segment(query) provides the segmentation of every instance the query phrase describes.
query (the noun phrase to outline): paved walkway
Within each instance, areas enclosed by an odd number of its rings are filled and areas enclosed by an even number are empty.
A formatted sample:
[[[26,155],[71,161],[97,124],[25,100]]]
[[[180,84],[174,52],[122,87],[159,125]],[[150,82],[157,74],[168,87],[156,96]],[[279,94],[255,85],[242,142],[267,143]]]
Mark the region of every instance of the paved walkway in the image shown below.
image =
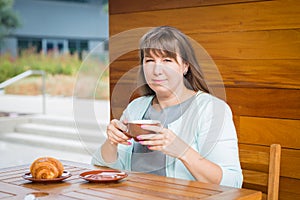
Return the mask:
[[[92,154],[87,152],[82,154],[78,153],[74,153],[65,151],[60,151],[56,150],[37,147],[31,146],[24,144],[16,144],[11,142],[1,141],[0,139],[0,168],[2,168],[14,166],[19,165],[28,164],[35,160],[35,159],[39,157],[50,156],[59,159],[67,160],[86,163],[91,163]]]
[[[48,149],[26,145],[27,144],[18,144],[10,142],[2,141],[0,135],[0,168],[13,166],[15,165],[26,164],[30,163],[35,159],[42,156],[52,156],[56,158],[87,163],[90,163],[91,157],[91,153],[87,152],[78,153],[74,153],[65,151],[61,151],[53,149]],[[30,96],[8,95],[0,95],[0,112],[33,113],[42,113],[42,96]],[[67,97],[54,97],[46,96],[46,114],[51,116],[68,117],[74,118],[73,103],[74,103],[73,98]],[[99,101],[95,101],[79,99],[74,102],[76,106],[81,108],[79,112],[84,116],[81,117],[85,117],[84,115],[90,115],[83,112],[92,105],[97,120],[105,121],[109,122],[109,102],[104,100]]]
[[[65,117],[74,117],[74,113],[73,104],[78,107],[83,109],[91,105],[95,113],[97,119],[105,121],[109,120],[109,101],[103,100],[98,100],[96,101],[84,99],[74,99],[71,97],[56,97],[46,96],[46,115],[55,115]],[[29,113],[43,113],[43,103],[42,96],[31,96],[9,95],[0,95],[0,112],[6,112]]]

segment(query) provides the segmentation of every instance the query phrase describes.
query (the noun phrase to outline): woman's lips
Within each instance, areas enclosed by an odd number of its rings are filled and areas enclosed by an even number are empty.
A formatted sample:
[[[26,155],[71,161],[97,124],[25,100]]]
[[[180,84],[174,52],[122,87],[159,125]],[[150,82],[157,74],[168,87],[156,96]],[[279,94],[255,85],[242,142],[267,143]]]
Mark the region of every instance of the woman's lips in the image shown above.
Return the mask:
[[[166,79],[153,79],[153,81],[152,79],[153,83],[160,84],[166,81]]]

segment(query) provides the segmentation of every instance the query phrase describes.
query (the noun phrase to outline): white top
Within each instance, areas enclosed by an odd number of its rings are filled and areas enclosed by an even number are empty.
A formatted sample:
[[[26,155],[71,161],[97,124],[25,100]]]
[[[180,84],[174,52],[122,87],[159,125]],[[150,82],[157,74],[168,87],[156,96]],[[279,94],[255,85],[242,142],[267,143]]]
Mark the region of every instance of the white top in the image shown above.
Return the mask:
[[[221,167],[223,174],[221,182],[221,185],[236,187],[240,188],[242,185],[243,178],[239,160],[236,130],[233,123],[231,110],[225,102],[209,94],[201,92],[198,92],[194,100],[188,109],[184,111],[181,117],[168,125],[168,128],[176,134],[204,157],[208,160],[217,164]],[[118,145],[118,159],[113,163],[107,163],[102,159],[100,147],[95,153],[92,160],[92,164],[100,165],[123,170],[131,170],[131,158],[133,145]],[[153,96],[143,96],[132,101],[124,111],[121,120],[125,119],[130,120],[141,120],[153,98]],[[181,179],[196,180],[181,161],[167,155],[166,158],[166,174],[168,177],[183,178]]]

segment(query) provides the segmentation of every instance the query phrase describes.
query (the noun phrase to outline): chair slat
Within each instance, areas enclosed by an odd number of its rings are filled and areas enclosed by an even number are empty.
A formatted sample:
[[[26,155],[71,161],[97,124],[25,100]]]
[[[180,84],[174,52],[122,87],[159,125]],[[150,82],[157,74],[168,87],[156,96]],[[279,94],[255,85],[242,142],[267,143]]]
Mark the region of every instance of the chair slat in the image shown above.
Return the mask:
[[[243,187],[247,188],[252,189],[254,188],[263,192],[267,192],[267,200],[278,200],[279,186],[280,172],[280,168],[281,146],[278,144],[273,144],[269,146],[271,147],[260,146],[252,144],[239,144],[239,154],[244,178]]]
[[[280,170],[280,166],[281,150],[281,146],[277,144],[272,144],[270,148],[270,156],[269,175],[268,194],[268,200],[277,200],[278,198],[279,192],[279,188]]]

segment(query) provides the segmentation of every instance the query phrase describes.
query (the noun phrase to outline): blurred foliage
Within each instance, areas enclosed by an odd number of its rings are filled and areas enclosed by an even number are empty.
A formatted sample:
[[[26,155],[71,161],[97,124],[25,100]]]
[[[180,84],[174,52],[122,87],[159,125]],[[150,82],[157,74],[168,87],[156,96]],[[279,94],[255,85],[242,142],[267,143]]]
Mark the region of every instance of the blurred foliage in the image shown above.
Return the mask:
[[[105,13],[108,13],[109,12],[108,1],[109,0],[102,0],[102,8]]]
[[[82,61],[78,58],[77,54],[72,55],[68,54],[64,54],[60,55],[60,54],[51,53],[46,55],[41,53],[35,53],[35,50],[31,49],[23,51],[21,55],[17,57],[13,57],[12,55],[8,54],[4,54],[0,55],[0,83],[27,70],[44,70],[48,74],[56,75],[55,74],[73,75],[77,72],[80,66]]]
[[[18,15],[13,9],[13,5],[14,1],[12,0],[0,0],[0,42],[4,36],[8,35],[10,31],[20,26],[20,20]]]
[[[72,55],[70,54],[60,54],[56,52],[51,52],[47,54],[37,53],[35,49],[28,49],[23,51],[22,51],[18,57],[14,57],[8,53],[0,55],[0,83],[27,70],[44,70],[47,75],[46,86],[48,94],[55,96],[72,96],[75,88],[76,88],[76,92],[75,96],[81,98],[85,98],[108,99],[109,93],[109,79],[108,58],[107,53],[92,54],[84,53],[82,61],[77,54]],[[6,88],[5,93],[10,94],[35,95],[40,94],[41,78],[33,76],[19,81]]]

